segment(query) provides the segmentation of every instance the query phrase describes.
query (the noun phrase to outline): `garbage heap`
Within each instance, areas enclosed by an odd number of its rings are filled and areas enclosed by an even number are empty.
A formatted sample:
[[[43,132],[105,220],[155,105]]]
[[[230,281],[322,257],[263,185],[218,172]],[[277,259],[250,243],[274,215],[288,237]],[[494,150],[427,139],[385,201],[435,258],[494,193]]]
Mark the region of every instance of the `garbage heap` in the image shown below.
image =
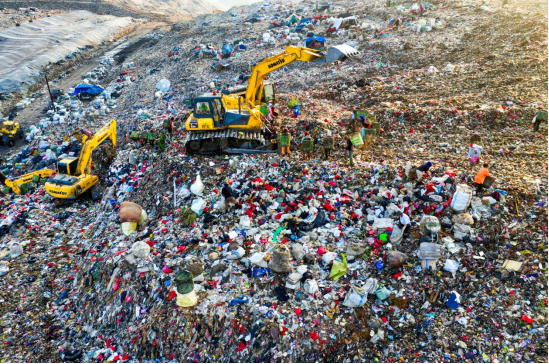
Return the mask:
[[[415,5],[337,2],[326,8],[305,3],[291,9],[281,4],[256,4],[178,24],[171,32],[149,34],[138,46],[122,51],[124,62],[107,66],[100,81],[108,92],[82,104],[64,96],[66,118],[59,109],[41,120],[29,141],[36,155],[7,153],[6,174],[11,176],[54,163],[71,149],[62,150],[64,136],[85,128],[93,131],[112,118],[116,119],[119,142],[115,159],[101,166],[94,156],[94,171],[101,171],[102,201],[81,199],[60,208],[38,183],[21,196],[6,192],[0,198],[1,280],[3,361],[149,362],[154,361],[308,362],[437,361],[451,362],[542,361],[547,358],[547,134],[532,132],[530,120],[547,96],[534,81],[517,79],[521,66],[543,81],[544,64],[530,53],[532,48],[547,55],[539,23],[528,22],[536,13],[530,1],[525,9],[495,9],[496,3]],[[249,65],[318,27],[329,44],[354,40],[364,56],[324,70],[297,63],[270,75],[279,83],[277,128],[288,127],[292,135],[291,155],[186,156],[182,123],[189,111],[186,101],[194,92],[215,91],[245,83]],[[349,166],[345,141],[350,135],[352,111],[367,110],[379,121],[380,134],[363,149],[355,149],[355,166]],[[216,49],[233,37],[238,39],[227,70],[213,70],[210,59],[195,54],[197,45],[211,43]],[[473,179],[484,162],[496,180],[488,190],[477,192]],[[318,135],[309,159],[299,149],[305,131]],[[528,44],[497,38],[524,25]],[[320,140],[330,130],[336,143],[329,158],[322,152]],[[420,178],[412,172],[430,160],[432,167]],[[357,25],[346,17],[335,17],[346,9],[357,14]],[[231,189],[235,201],[222,197],[225,186]],[[305,17],[305,34],[293,31]],[[484,43],[487,56],[475,53]],[[505,43],[488,46],[491,37]],[[273,26],[283,19],[291,25]],[[301,106],[296,116],[293,99]]]

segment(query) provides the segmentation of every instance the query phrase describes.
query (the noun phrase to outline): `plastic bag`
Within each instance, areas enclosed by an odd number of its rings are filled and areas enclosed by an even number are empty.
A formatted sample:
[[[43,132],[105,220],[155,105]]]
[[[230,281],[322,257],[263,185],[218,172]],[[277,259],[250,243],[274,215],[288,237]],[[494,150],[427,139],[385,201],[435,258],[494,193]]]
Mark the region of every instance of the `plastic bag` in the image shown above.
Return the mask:
[[[336,253],[334,252],[325,252],[327,253],[323,254],[322,259],[324,262],[324,263],[328,264],[332,262],[335,258],[336,257]]]
[[[254,265],[265,268],[269,266],[268,265],[267,261],[264,260],[266,253],[259,252],[255,252],[250,258],[250,262]]]
[[[470,226],[466,225],[458,224],[454,224],[452,228],[454,233],[454,238],[458,240],[462,240],[462,239],[471,235],[471,230]]]
[[[202,199],[194,199],[191,205],[191,210],[197,214],[199,216],[201,215],[206,205],[206,202]]]
[[[157,83],[156,88],[157,89],[162,92],[166,92],[170,90],[171,85],[170,81],[166,79],[162,79]]]
[[[204,189],[204,185],[201,180],[200,174],[197,174],[197,177],[194,183],[191,185],[190,190],[193,194],[197,195],[201,195]]]
[[[23,250],[21,244],[17,242],[12,242],[9,246],[10,257],[12,258],[16,258],[19,256],[23,253]]]
[[[421,259],[437,259],[441,257],[443,253],[442,248],[442,246],[437,244],[424,242],[420,244],[419,252],[418,257]]]
[[[407,255],[401,252],[394,250],[392,250],[387,252],[387,259],[386,263],[388,268],[390,269],[399,267],[403,265],[409,258]]]
[[[374,278],[368,278],[366,282],[362,288],[364,289],[366,293],[372,294],[375,293],[378,287],[378,280]]]
[[[377,298],[382,301],[388,298],[391,293],[391,291],[385,287],[382,287],[375,291],[375,293]]]
[[[244,215],[240,217],[240,221],[239,222],[240,228],[244,229],[248,229],[251,228],[251,221],[249,216],[248,215]]]
[[[177,295],[176,303],[178,307],[191,307],[195,306],[198,302],[198,299],[194,290],[190,292],[185,294],[181,294],[176,291]]]
[[[367,246],[368,246],[366,242],[357,242],[349,241],[347,245],[346,253],[350,256],[359,256],[363,254],[366,250]]]
[[[420,222],[420,231],[423,235],[430,236],[436,235],[441,229],[441,226],[439,221],[437,217],[433,216],[423,216]]]
[[[458,185],[455,193],[454,193],[451,205],[452,209],[457,212],[464,212],[470,204],[472,197],[472,190],[469,186],[462,184]]]
[[[236,250],[232,250],[228,252],[226,258],[229,259],[233,260],[238,259],[244,256],[245,254],[245,250],[241,247],[239,246]]]
[[[305,282],[303,287],[305,292],[308,294],[313,294],[319,291],[319,289],[317,281],[313,279],[307,279]]]
[[[288,279],[286,283],[286,288],[294,289],[298,289],[300,285],[300,281],[302,277],[302,274],[296,272],[292,272],[288,277]]]
[[[347,262],[345,254],[341,253],[341,260],[334,260],[329,277],[331,279],[336,280],[343,276],[347,271]]]
[[[150,252],[151,249],[149,245],[142,241],[138,241],[132,245],[131,252],[135,257],[143,259],[149,256]]]
[[[359,307],[363,305],[367,300],[367,293],[364,288],[360,288],[355,286],[351,286],[351,289],[347,295],[343,303],[342,304],[347,307]]]
[[[466,225],[470,225],[469,226],[474,224],[474,220],[472,215],[467,213],[462,213],[452,217],[452,222],[456,224]]]
[[[217,200],[214,205],[214,210],[224,210],[225,208],[225,200],[226,199],[222,198],[218,200]]]
[[[459,262],[455,261],[456,260],[447,259],[445,263],[444,270],[450,272],[455,278],[455,275],[460,266]]]
[[[121,228],[123,233],[125,236],[129,236],[134,232],[137,230],[137,225],[139,225],[135,222],[125,222],[121,224]]]
[[[418,256],[420,259],[420,263],[422,268],[428,270],[432,270],[436,268],[436,264],[443,253],[442,250],[442,246],[437,244],[429,243],[421,243],[420,248],[418,252]]]
[[[292,254],[294,258],[298,261],[302,260],[305,254],[304,250],[302,245],[298,243],[293,243],[291,246],[292,250]]]
[[[290,260],[290,253],[287,249],[283,249],[277,246],[273,251],[272,258],[269,263],[269,268],[273,271],[277,273],[287,273],[291,271]]]

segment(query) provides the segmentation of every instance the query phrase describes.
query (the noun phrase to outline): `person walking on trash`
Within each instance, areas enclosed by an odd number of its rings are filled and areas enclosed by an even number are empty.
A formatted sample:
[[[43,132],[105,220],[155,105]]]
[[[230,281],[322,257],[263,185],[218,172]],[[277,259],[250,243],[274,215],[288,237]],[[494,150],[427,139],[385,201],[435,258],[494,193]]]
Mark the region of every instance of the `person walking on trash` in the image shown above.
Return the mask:
[[[328,130],[322,141],[324,152],[325,159],[327,159],[330,157],[331,149],[332,151],[334,141],[332,135],[331,130]]]
[[[313,150],[313,139],[309,136],[309,132],[305,131],[304,136],[302,140],[302,150],[305,158],[311,158]]]
[[[417,176],[417,183],[420,184],[423,178],[423,174],[428,172],[431,167],[432,167],[432,163],[429,161],[417,168],[416,172]]]
[[[350,167],[352,167],[354,166],[353,155],[353,147],[354,147],[350,137],[347,140],[346,145],[346,149],[348,152],[349,157],[349,161]]]
[[[281,150],[281,154],[284,155],[287,153],[289,156],[291,153],[290,151],[291,135],[288,129],[289,128],[284,128],[279,140],[280,142]]]
[[[225,183],[223,188],[222,189],[221,193],[225,200],[225,210],[228,211],[231,205],[235,205],[238,203],[237,202],[234,196],[232,188],[226,183]]]
[[[486,178],[491,176],[489,172],[488,167],[489,166],[487,163],[483,163],[483,168],[480,169],[475,178],[475,180],[476,190],[477,194],[482,192],[484,188],[484,183]]]

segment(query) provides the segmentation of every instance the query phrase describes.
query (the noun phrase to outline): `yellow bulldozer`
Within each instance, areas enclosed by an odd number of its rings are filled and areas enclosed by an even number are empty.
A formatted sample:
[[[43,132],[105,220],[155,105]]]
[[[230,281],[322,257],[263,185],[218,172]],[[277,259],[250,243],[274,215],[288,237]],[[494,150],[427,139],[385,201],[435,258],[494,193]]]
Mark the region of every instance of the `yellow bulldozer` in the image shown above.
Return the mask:
[[[4,193],[11,191],[16,194],[21,194],[25,190],[24,186],[31,182],[38,182],[42,178],[48,177],[56,172],[50,169],[42,169],[25,174],[14,180],[13,181],[8,178],[0,171],[0,184],[5,185]]]
[[[234,154],[272,152],[271,141],[266,141],[264,136],[265,126],[264,122],[265,118],[262,108],[267,102],[275,103],[275,89],[273,84],[266,81],[266,75],[295,61],[312,62],[322,65],[328,65],[345,59],[358,53],[355,49],[347,45],[339,45],[328,49],[326,54],[319,50],[293,46],[286,47],[285,51],[272,57],[267,57],[254,66],[246,90],[237,90],[228,94],[217,95],[209,93],[196,97],[191,100],[192,111],[185,123],[187,134],[185,141],[185,146],[187,154],[207,154],[230,153]]]
[[[116,120],[111,120],[110,125],[106,126],[101,129],[94,135],[86,139],[83,146],[79,157],[66,157],[60,160],[57,164],[57,174],[48,180],[45,185],[46,193],[53,197],[61,199],[75,199],[92,189],[92,188],[100,179],[96,176],[91,174],[91,156],[94,149],[95,149],[108,139],[111,141],[113,146],[116,147]]]
[[[13,121],[4,121],[0,128],[0,144],[5,144],[12,148],[15,144],[17,139],[24,139],[24,131],[20,128],[20,124]]]

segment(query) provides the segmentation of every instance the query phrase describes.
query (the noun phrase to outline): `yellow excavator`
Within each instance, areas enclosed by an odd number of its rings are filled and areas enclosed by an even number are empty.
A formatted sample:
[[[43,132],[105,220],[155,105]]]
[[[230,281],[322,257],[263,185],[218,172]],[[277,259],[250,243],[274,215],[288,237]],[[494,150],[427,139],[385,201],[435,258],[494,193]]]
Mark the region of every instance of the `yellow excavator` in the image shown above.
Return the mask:
[[[264,122],[265,117],[261,110],[262,105],[275,102],[275,89],[273,84],[266,82],[266,75],[295,61],[312,62],[322,65],[326,65],[343,60],[359,53],[353,48],[345,44],[329,48],[326,53],[318,50],[302,47],[290,46],[286,47],[285,51],[273,57],[267,57],[254,66],[246,90],[233,90],[228,94],[217,95],[210,93],[193,98],[191,102],[193,109],[185,123],[187,134],[185,142],[185,146],[187,154],[252,153],[270,152],[270,141],[265,141],[264,134],[265,126]]]
[[[13,181],[9,179],[0,171],[0,183],[10,188],[12,192],[18,195],[22,193],[22,186],[30,182],[36,182],[41,178],[48,177],[56,172],[50,169],[43,169],[35,171],[22,175]]]
[[[72,133],[73,134],[68,134],[64,136],[63,142],[66,142],[71,141],[72,138],[74,138],[79,142],[83,144],[84,144],[86,140],[93,136],[93,132],[87,129],[79,129]]]
[[[98,182],[99,178],[91,173],[91,155],[94,150],[109,138],[115,148],[116,146],[116,120],[111,120],[110,125],[102,128],[94,135],[86,140],[83,146],[79,157],[66,157],[60,160],[57,164],[57,174],[48,180],[45,185],[46,193],[53,197],[61,199],[75,199],[88,191]]]

